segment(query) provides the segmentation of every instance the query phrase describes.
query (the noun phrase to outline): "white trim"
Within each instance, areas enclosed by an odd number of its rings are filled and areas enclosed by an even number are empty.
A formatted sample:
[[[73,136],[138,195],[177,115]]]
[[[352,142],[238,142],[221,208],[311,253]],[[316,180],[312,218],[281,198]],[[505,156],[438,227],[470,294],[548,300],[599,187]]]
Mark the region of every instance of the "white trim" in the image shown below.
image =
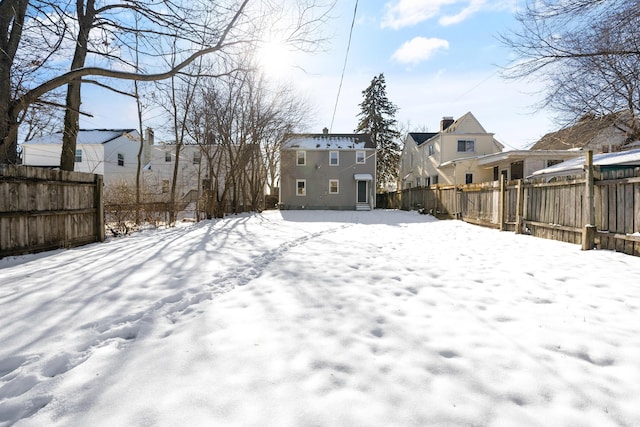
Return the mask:
[[[367,174],[364,173],[360,174],[354,174],[354,179],[357,181],[373,181],[373,177],[371,174]]]
[[[329,165],[332,166],[339,166],[339,151],[338,151],[333,150],[329,151]],[[336,160],[335,164],[333,163],[332,162],[332,155],[335,154],[335,160]]]
[[[296,150],[296,165],[299,166],[305,166],[306,164],[306,151],[302,150],[298,150],[297,152]],[[302,157],[303,163],[299,163],[299,157],[301,153],[302,155]]]
[[[296,185],[295,190],[296,196],[306,196],[306,179],[297,179],[296,181]],[[299,186],[299,183],[302,183],[303,185],[301,189]],[[302,193],[298,190],[302,189]]]
[[[359,151],[356,151],[356,164],[366,164],[366,151],[361,150],[357,150]],[[359,161],[358,156],[361,155],[362,155],[362,161]]]
[[[330,179],[329,182],[329,194],[339,194],[339,180],[337,179]],[[332,182],[335,182],[336,184],[336,191],[331,191],[332,189]]]

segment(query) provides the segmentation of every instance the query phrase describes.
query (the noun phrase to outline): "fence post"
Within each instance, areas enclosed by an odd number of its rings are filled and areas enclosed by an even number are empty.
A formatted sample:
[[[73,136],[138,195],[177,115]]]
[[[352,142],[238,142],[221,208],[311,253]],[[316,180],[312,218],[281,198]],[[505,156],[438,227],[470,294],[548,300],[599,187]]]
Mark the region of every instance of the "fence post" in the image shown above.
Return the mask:
[[[523,230],[523,214],[524,194],[522,178],[517,181],[517,192],[516,213],[516,217],[515,234],[522,234]]]
[[[585,159],[585,188],[584,209],[585,213],[582,237],[582,250],[589,250],[594,248],[596,231],[595,220],[594,191],[594,179],[593,156],[593,151],[588,149]]]
[[[506,177],[502,176],[501,175],[500,184],[499,210],[499,230],[504,232],[505,228],[505,209],[506,193],[505,189],[506,185]]]
[[[95,198],[96,220],[96,237],[99,242],[104,242],[105,238],[104,208],[103,175],[95,175]]]

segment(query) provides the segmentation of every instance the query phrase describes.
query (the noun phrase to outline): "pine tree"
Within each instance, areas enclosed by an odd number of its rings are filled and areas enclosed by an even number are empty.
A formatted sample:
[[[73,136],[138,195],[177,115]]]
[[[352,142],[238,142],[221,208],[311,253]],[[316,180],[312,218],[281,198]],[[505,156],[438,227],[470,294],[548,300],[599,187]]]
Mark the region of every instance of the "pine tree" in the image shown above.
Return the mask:
[[[378,76],[373,78],[369,87],[362,92],[364,99],[359,105],[362,111],[357,115],[360,119],[355,132],[369,133],[376,146],[377,162],[377,187],[378,192],[384,191],[386,185],[397,181],[398,166],[400,155],[400,146],[397,141],[400,135],[396,127],[397,122],[394,117],[399,108],[387,99],[384,73],[382,73]]]

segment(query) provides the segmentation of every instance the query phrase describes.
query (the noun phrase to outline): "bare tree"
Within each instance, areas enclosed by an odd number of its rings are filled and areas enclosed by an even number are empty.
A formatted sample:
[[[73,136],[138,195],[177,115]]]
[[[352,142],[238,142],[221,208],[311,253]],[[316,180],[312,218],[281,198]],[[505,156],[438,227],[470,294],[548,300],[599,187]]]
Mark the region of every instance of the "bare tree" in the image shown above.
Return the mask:
[[[626,111],[630,114],[628,138],[633,139],[640,137],[638,118],[640,111],[640,84],[638,79],[640,67],[640,4],[635,0],[579,0],[571,2],[560,2],[548,0],[526,1],[522,10],[517,16],[520,26],[518,30],[502,36],[503,42],[518,54],[519,60],[505,71],[507,77],[525,79],[546,79],[546,94],[543,106],[553,108],[569,123],[587,115],[597,116]]]
[[[279,8],[282,1],[250,0],[170,0],[155,2],[132,0],[117,2],[106,2],[98,8],[96,0],[77,0],[73,2],[26,0],[2,0],[0,4],[0,68],[0,96],[0,163],[16,163],[17,132],[24,112],[47,93],[68,84],[65,108],[65,136],[61,161],[63,169],[72,169],[81,103],[80,85],[85,82],[110,88],[108,79],[120,80],[156,81],[170,78],[198,58],[212,53],[234,55],[244,46],[253,46],[261,33],[254,27]],[[50,48],[64,56],[63,42],[73,33],[73,57],[66,73],[52,68],[19,91],[12,87],[16,61],[20,58],[19,51],[26,44],[21,42],[24,31],[32,22],[38,22],[39,33],[49,32],[41,37],[41,44],[33,37],[31,45]],[[133,47],[133,34],[145,34],[146,46],[146,60],[152,64],[166,55],[166,47],[171,45],[170,41],[180,40],[181,56],[174,67],[154,72],[142,73],[134,70],[132,65],[117,59],[125,56],[120,53]],[[317,39],[311,36],[326,18],[325,12],[332,4],[323,5],[317,0],[304,0],[299,3],[297,26],[290,33],[292,43],[312,43]],[[35,57],[33,67],[41,69],[46,61],[51,62],[49,52]],[[142,27],[133,26],[133,15],[141,16],[146,25]],[[87,67],[85,63],[90,54],[95,60],[95,66]],[[31,21],[26,16],[41,17]]]

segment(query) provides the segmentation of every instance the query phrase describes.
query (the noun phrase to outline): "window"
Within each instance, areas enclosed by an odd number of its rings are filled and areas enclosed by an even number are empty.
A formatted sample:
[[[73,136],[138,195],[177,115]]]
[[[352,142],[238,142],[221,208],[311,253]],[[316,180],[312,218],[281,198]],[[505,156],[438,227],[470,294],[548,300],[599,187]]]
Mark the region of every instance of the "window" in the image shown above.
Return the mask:
[[[458,147],[457,151],[460,152],[475,152],[475,141],[473,140],[458,140]]]
[[[466,173],[465,178],[465,184],[472,184],[473,180],[473,174],[471,173]]]
[[[430,177],[426,177],[425,180],[425,186],[427,186],[427,187],[431,185],[431,179]]]
[[[416,179],[416,186],[419,187],[421,186],[421,179],[422,178],[418,177]]]
[[[495,166],[493,169],[493,181],[498,181],[499,179],[499,170],[498,166]]]
[[[306,180],[304,179],[299,179],[297,180],[296,181],[296,189],[297,187],[296,194],[298,196],[306,196]]]
[[[195,152],[193,156],[193,164],[195,165],[199,165],[201,161],[201,153],[199,152]]]
[[[77,149],[75,153],[75,162],[77,163],[82,162],[82,151],[81,149]]]
[[[439,180],[438,177],[438,175],[437,175],[433,177],[433,185],[437,185]]]
[[[413,159],[414,161],[413,156],[414,158],[413,154],[413,152],[410,156],[410,162],[409,167],[413,167]]]
[[[118,153],[117,156],[117,162],[118,166],[124,166],[124,155],[122,153]]]
[[[337,180],[331,179],[333,180],[329,180],[329,193],[332,194],[338,194],[339,192],[339,180]]]
[[[435,145],[431,144],[429,145],[428,146],[428,156],[430,156],[434,155],[435,149],[434,150],[434,146]]]
[[[547,160],[546,165],[548,167],[558,164],[563,162],[563,160]]]
[[[357,151],[356,154],[356,163],[359,164],[365,164],[366,160],[366,153],[363,151]]]
[[[304,151],[297,151],[297,164],[298,166],[302,166],[306,165],[306,152]]]
[[[169,180],[163,180],[162,183],[162,192],[164,193],[168,193],[169,191]]]
[[[339,155],[338,151],[330,151],[329,154],[329,164],[333,166],[337,166],[339,163]]]
[[[165,152],[165,162],[171,162],[172,159],[171,154],[170,152]]]

